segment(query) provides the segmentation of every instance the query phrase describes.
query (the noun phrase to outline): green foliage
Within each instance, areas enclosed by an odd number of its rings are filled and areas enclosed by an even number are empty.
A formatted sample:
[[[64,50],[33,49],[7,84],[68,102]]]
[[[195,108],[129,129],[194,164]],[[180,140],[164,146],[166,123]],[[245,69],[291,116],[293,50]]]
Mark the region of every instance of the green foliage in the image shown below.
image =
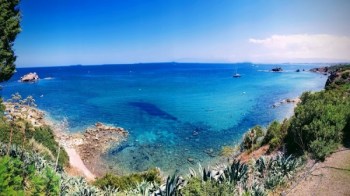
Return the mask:
[[[12,138],[12,144],[22,145],[23,141],[23,132],[25,135],[25,142],[24,147],[28,149],[32,149],[32,146],[29,145],[29,139],[33,138],[39,143],[40,143],[51,151],[54,156],[57,156],[58,150],[58,143],[55,141],[53,133],[50,127],[46,126],[34,129],[32,125],[25,121],[21,120],[16,121],[11,123],[0,119],[0,142],[9,143],[11,128],[13,133]],[[62,166],[66,166],[69,162],[68,156],[64,149],[61,146],[60,153],[58,164]],[[50,156],[46,156],[47,160],[51,158]],[[22,127],[19,126],[20,123]]]
[[[240,163],[240,161],[234,160],[232,164],[224,170],[224,175],[226,180],[227,179],[230,183],[237,184],[238,182],[242,182],[245,183],[248,177],[248,165],[244,164],[245,163]]]
[[[259,158],[256,162],[254,167],[254,171],[255,179],[257,179],[265,185],[265,188],[269,189],[273,189],[278,186],[283,184],[286,180],[287,179],[291,178],[294,174],[296,170],[301,164],[302,163],[300,158],[296,158],[291,155],[287,156],[282,155],[278,155],[270,159],[268,159],[263,156]],[[262,188],[264,187],[259,187]]]
[[[245,134],[243,138],[243,140],[241,144],[241,149],[243,150],[247,149],[249,150],[253,150],[258,147],[259,147],[261,143],[264,136],[264,131],[262,127],[258,125],[257,125],[251,129],[247,132]]]
[[[350,74],[350,72],[345,72],[341,74],[341,78],[344,79],[344,80],[349,78]]]
[[[23,160],[9,156],[0,157],[0,195],[59,195],[59,182],[60,178],[50,167],[46,166],[42,170],[38,170],[33,162],[28,162],[28,159],[24,156],[22,156]]]
[[[290,124],[290,120],[286,119],[281,124],[277,121],[273,121],[269,126],[267,129],[266,134],[264,138],[262,143],[263,145],[268,144],[269,144],[269,152],[270,152],[276,149],[280,148],[286,135],[288,131],[288,128]]]
[[[302,103],[298,105],[295,111],[295,115],[292,117],[287,139],[288,149],[291,152],[295,152],[295,150],[310,152],[316,159],[322,160],[339,146],[343,140],[343,135],[350,113],[350,98],[348,93],[340,89],[335,89],[314,93],[306,92],[301,96]]]
[[[0,118],[3,117],[3,113],[5,110],[5,106],[3,105],[3,101],[1,97],[0,98]],[[1,90],[1,89],[0,88],[0,90]]]
[[[20,26],[20,15],[18,7],[19,0],[1,0],[0,3],[0,82],[6,81],[10,79],[13,74],[15,70],[15,63],[16,57],[14,53],[13,46],[17,34],[21,31]]]
[[[22,164],[20,160],[6,156],[4,157],[0,157],[0,195],[23,195],[24,191],[22,185],[23,178],[22,177],[22,171],[21,166]]]
[[[97,187],[102,188],[109,186],[116,188],[117,188],[122,191],[127,190],[129,190],[137,187],[137,185],[144,181],[154,183],[160,184],[161,182],[160,174],[159,170],[154,168],[144,172],[140,173],[131,174],[126,176],[116,176],[112,174],[107,174],[103,177],[99,179],[97,179],[94,183]]]
[[[237,150],[237,149],[236,147],[228,146],[223,146],[220,152],[220,155],[225,157],[229,157],[233,155]]]
[[[54,135],[51,128],[47,126],[45,126],[43,127],[35,128],[35,131],[31,133],[33,134],[31,136],[38,142],[42,144],[46,147],[52,152],[54,156],[57,156],[58,152],[58,144],[55,140]],[[60,153],[59,157],[58,162],[60,165],[65,166],[69,163],[69,158],[65,150],[61,147],[60,148]]]
[[[187,196],[205,196],[212,195],[210,196],[232,195],[236,195],[236,190],[234,185],[227,183],[219,183],[214,181],[210,181],[202,182],[200,179],[196,178],[190,178],[186,186],[180,191],[182,195]]]
[[[166,181],[164,189],[160,188],[159,189],[160,196],[174,196],[178,195],[178,192],[181,191],[183,185],[185,181],[180,177],[175,174],[173,175],[168,177]]]

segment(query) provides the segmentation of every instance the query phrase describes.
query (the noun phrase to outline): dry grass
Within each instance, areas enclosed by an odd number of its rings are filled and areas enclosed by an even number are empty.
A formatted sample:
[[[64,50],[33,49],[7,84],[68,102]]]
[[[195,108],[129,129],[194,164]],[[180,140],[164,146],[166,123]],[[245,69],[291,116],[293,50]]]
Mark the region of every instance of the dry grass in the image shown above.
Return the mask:
[[[34,138],[31,138],[29,141],[28,145],[32,147],[32,151],[33,150],[39,153],[39,154],[43,154],[49,157],[50,157],[51,160],[55,160],[55,157],[49,149],[41,144],[42,143],[38,143]]]

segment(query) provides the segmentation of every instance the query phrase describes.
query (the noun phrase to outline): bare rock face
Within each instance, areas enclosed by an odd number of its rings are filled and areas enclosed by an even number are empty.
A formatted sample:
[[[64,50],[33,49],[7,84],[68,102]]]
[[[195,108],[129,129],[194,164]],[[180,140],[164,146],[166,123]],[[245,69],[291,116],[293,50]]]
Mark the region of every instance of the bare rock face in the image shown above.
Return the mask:
[[[29,73],[25,75],[22,77],[21,78],[21,82],[34,82],[38,80],[39,78],[38,74],[34,72],[35,73]]]

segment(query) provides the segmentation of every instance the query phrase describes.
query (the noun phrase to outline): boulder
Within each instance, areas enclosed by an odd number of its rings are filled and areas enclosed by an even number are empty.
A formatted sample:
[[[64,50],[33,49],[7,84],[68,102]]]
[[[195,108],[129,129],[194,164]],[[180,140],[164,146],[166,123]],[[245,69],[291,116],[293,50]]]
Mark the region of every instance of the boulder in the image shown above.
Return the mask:
[[[29,73],[21,77],[21,82],[34,82],[38,80],[39,78],[38,74],[34,72],[35,73]]]

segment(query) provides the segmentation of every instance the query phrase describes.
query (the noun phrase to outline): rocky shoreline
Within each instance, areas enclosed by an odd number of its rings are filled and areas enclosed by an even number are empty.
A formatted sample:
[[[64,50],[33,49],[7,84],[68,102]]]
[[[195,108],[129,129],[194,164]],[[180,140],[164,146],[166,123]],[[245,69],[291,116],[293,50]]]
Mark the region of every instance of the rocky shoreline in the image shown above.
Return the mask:
[[[79,158],[84,165],[89,171],[87,172],[83,172],[85,176],[91,176],[90,173],[95,177],[104,175],[109,170],[108,166],[102,158],[103,155],[113,146],[118,144],[126,139],[128,135],[127,131],[120,127],[107,126],[99,122],[92,127],[87,128],[84,132],[72,134],[62,130],[62,128],[55,128],[55,134],[57,139],[62,146],[64,146],[68,154],[72,153],[72,156],[79,156]],[[75,162],[70,164],[74,166]],[[78,169],[81,169],[81,166],[78,166]]]
[[[288,104],[291,103],[296,105],[297,104],[301,102],[300,98],[298,97],[296,98],[291,98],[283,99],[283,100],[272,105],[273,108],[278,107],[284,104]]]
[[[6,108],[5,117],[9,119],[23,119],[28,121],[35,127],[47,126],[51,127],[55,136],[55,140],[65,149],[69,157],[70,168],[68,170],[72,170],[74,174],[86,177],[89,180],[93,180],[98,176],[104,175],[109,169],[103,160],[102,157],[111,147],[118,144],[126,139],[128,135],[128,131],[120,127],[109,126],[102,123],[98,122],[93,126],[88,128],[83,132],[79,133],[69,133],[66,129],[65,125],[54,122],[47,117],[44,112],[36,108],[25,105],[3,102]]]

